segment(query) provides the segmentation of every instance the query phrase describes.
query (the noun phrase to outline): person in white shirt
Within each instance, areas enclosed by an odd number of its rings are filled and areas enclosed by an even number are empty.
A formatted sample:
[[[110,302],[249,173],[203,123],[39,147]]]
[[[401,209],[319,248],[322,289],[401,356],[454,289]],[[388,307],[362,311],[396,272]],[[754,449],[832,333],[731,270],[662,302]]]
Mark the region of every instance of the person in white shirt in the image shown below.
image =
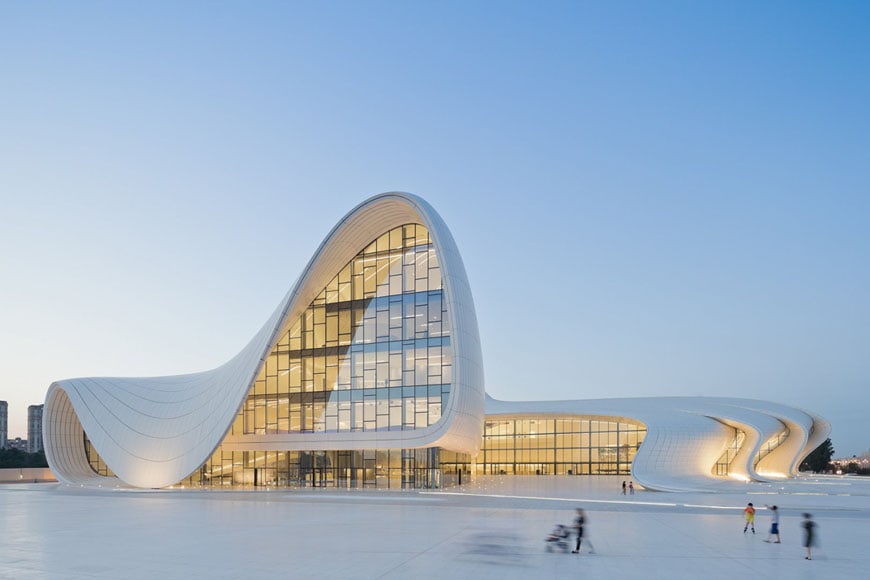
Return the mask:
[[[771,506],[765,505],[767,509],[771,510],[772,514],[772,521],[768,538],[765,542],[772,543],[781,543],[781,540],[779,530],[779,513],[778,509],[776,505]],[[772,539],[775,537],[775,541]]]

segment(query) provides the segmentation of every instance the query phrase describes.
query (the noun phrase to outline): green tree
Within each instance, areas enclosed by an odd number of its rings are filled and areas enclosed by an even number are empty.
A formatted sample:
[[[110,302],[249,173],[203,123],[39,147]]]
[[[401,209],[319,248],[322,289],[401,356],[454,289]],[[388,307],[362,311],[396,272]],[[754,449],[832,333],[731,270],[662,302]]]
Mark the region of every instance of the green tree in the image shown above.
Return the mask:
[[[17,449],[0,449],[0,468],[46,467],[48,467],[46,459],[43,451],[39,451],[31,454]]]
[[[805,458],[800,467],[801,470],[808,471],[812,471],[816,473],[826,471],[830,469],[830,461],[834,454],[834,448],[829,437]]]

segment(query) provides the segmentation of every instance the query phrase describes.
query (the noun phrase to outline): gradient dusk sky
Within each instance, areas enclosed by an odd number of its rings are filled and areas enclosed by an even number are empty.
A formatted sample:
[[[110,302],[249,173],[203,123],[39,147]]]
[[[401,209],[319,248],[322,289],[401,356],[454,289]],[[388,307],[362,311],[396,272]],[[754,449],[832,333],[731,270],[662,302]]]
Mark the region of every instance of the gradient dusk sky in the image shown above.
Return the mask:
[[[26,437],[26,406],[41,403],[51,381],[79,376],[148,376],[211,369],[234,355],[263,323],[335,223],[364,198],[388,190],[410,191],[426,198],[445,219],[461,249],[476,301],[489,394],[518,400],[692,395],[758,398],[804,408],[830,419],[837,457],[870,449],[870,4],[863,2],[137,2],[0,2],[0,398],[9,402],[10,437]]]

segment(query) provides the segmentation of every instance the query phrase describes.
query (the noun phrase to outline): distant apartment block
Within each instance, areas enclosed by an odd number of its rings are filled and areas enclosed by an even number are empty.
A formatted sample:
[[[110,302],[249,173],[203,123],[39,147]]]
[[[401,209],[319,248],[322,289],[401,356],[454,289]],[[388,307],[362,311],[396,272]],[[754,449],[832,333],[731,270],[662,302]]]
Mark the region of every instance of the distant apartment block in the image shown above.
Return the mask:
[[[27,453],[35,453],[43,449],[42,425],[43,413],[43,405],[32,405],[28,407],[28,428]]]
[[[5,401],[0,401],[0,449],[4,449],[7,447],[8,433],[8,403]]]

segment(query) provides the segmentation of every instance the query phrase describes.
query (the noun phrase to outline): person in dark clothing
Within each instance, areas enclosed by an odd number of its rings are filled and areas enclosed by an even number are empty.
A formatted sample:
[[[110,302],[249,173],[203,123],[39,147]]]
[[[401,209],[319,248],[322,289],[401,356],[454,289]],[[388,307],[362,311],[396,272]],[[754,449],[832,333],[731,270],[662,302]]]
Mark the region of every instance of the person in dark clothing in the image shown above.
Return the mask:
[[[802,526],[804,529],[804,545],[806,549],[806,555],[805,559],[812,560],[811,548],[815,543],[815,529],[816,525],[808,512],[803,514],[804,519]]]
[[[579,552],[584,533],[584,527],[586,523],[585,513],[582,508],[576,508],[576,516],[574,522],[574,527],[577,535],[576,548],[571,553],[578,554]],[[587,542],[589,545],[589,549],[590,553],[594,553],[594,548],[587,538]]]

